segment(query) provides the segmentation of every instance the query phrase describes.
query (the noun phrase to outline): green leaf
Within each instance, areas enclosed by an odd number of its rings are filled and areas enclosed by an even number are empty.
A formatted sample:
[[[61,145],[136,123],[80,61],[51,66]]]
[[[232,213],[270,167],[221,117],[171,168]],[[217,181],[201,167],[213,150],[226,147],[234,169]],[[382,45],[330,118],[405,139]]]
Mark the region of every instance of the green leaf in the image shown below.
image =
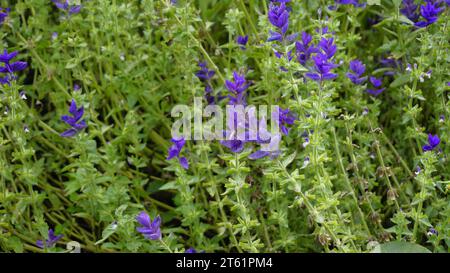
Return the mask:
[[[70,59],[67,63],[65,67],[67,69],[71,69],[77,66],[78,64],[78,60],[76,59]]]
[[[117,224],[115,223],[113,223],[108,226],[108,227],[103,230],[102,235],[102,239],[96,242],[95,245],[97,245],[103,242],[107,239],[113,234],[114,234],[117,229]]]
[[[282,161],[282,165],[286,168],[295,158],[296,156],[296,152],[294,152],[294,153],[288,156]]]
[[[390,84],[390,88],[395,88],[403,85],[409,82],[410,78],[410,75],[408,74],[404,74],[399,76]]]
[[[9,247],[11,247],[15,253],[22,253],[23,251],[23,245],[21,241],[18,237],[13,236],[8,239],[8,243]]]
[[[399,17],[399,21],[403,23],[409,24],[410,25],[414,25],[414,22],[413,22],[405,16],[404,15],[400,15]]]
[[[380,5],[380,0],[368,0],[367,3],[369,5]]]
[[[177,184],[176,186],[176,181],[174,181],[166,183],[159,188],[159,190],[167,190],[178,189]]]
[[[420,245],[412,243],[406,242],[397,241],[393,242],[390,242],[378,245],[370,252],[374,253],[431,253],[428,249]]]

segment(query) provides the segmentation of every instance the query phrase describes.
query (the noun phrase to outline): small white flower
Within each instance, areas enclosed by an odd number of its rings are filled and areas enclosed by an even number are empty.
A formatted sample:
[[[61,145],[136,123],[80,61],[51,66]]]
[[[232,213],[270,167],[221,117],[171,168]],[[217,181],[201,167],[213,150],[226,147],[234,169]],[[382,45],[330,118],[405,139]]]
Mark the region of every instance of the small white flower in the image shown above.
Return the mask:
[[[302,143],[303,148],[306,148],[310,143],[309,139],[310,138],[306,137],[304,139],[303,145]]]
[[[304,159],[303,166],[300,168],[302,169],[306,168],[309,164],[310,163],[310,159],[308,156]]]

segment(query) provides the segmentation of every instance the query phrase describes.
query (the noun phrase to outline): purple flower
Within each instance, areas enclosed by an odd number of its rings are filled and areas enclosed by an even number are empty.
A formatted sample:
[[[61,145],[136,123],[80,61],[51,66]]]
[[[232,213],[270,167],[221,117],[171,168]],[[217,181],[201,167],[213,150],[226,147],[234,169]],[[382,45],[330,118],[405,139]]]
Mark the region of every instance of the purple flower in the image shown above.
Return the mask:
[[[362,77],[362,76],[365,72],[366,68],[365,66],[360,60],[356,59],[350,62],[350,71],[351,69],[352,73],[349,72],[346,74],[349,79],[355,84],[359,85],[364,83],[367,79],[367,77]]]
[[[0,24],[2,24],[4,22],[10,11],[10,8],[0,8]]]
[[[249,118],[245,120],[240,120],[237,112],[232,109],[227,109],[226,126],[226,130],[223,131],[223,135],[225,139],[220,141],[220,144],[230,149],[234,153],[239,153],[243,151],[246,143],[250,140],[250,135],[248,130],[249,124],[248,120],[255,118],[254,117],[254,113],[252,110],[247,117],[245,114],[244,118]],[[230,101],[230,103],[232,106],[234,102]]]
[[[312,36],[305,32],[302,32],[302,37],[301,41],[302,42],[298,41],[295,43],[296,47],[297,59],[298,60],[300,64],[305,65],[307,61],[309,61],[312,53],[318,53],[319,51],[318,49],[314,47],[315,46],[311,44],[312,38]]]
[[[59,9],[68,12],[69,15],[75,14],[79,13],[81,9],[81,5],[71,5],[69,4],[69,0],[52,0],[52,1],[56,6]]]
[[[334,43],[334,39],[332,38],[327,39],[323,37],[319,43],[319,47],[327,57],[329,59],[330,59],[335,55],[337,48],[335,44]]]
[[[237,113],[234,113],[234,116],[230,118],[227,115],[227,130],[224,131],[224,137],[226,137],[226,140],[220,140],[220,144],[228,148],[231,152],[235,153],[239,153],[243,151],[248,138],[247,139],[248,132],[245,130],[247,129],[245,125],[238,122]],[[245,131],[243,133],[238,135],[238,132],[241,133],[241,131]]]
[[[309,72],[304,75],[316,81],[331,80],[337,77],[337,74],[331,72],[331,70],[337,67],[337,65],[333,63],[332,59],[336,52],[337,47],[334,43],[334,38],[327,39],[323,37],[319,43],[318,49],[321,51],[312,58],[314,62],[314,68],[315,72]]]
[[[191,248],[188,249],[184,252],[187,253],[197,253],[197,251],[195,249],[191,247]]]
[[[420,10],[421,16],[426,20],[424,21],[420,21],[416,23],[415,24],[416,27],[423,28],[437,21],[438,17],[438,15],[442,10],[437,3],[433,3],[432,1],[428,1],[427,0],[426,5],[422,5],[420,6]]]
[[[428,134],[428,145],[424,145],[422,148],[424,152],[428,151],[432,151],[433,150],[438,146],[440,142],[440,138],[436,135]]]
[[[329,27],[327,26],[325,26],[321,28],[317,28],[315,29],[316,33],[321,34],[319,35],[324,35],[328,33],[329,33]],[[335,33],[336,32],[333,32],[333,36]]]
[[[148,214],[143,211],[136,217],[136,221],[142,226],[135,229],[142,234],[143,234],[146,239],[154,240],[158,240],[161,239],[161,231],[160,229],[161,219],[159,215],[152,221]]]
[[[168,155],[167,160],[170,160],[175,157],[178,158],[180,164],[184,169],[188,169],[189,168],[189,164],[186,158],[184,157],[180,157],[180,153],[185,144],[185,140],[183,137],[178,140],[172,138],[171,140],[173,144],[169,149],[168,151]]]
[[[9,83],[9,79],[15,79],[15,77],[10,75],[15,72],[22,71],[29,65],[25,62],[20,61],[16,62],[10,63],[11,60],[17,56],[18,52],[16,51],[10,53],[9,54],[5,48],[4,53],[0,54],[0,62],[5,63],[3,64],[5,65],[0,67],[0,73],[2,73],[9,74],[8,81]]]
[[[80,85],[79,85],[75,83],[73,87],[73,91],[79,91],[81,89]]]
[[[219,142],[223,145],[228,148],[235,153],[240,153],[244,148],[245,144],[247,141],[246,122],[240,123],[236,112],[232,111],[233,116],[229,117],[227,114],[227,129],[223,132],[226,139]],[[228,95],[229,101],[229,105],[246,105],[245,96],[245,92],[250,84],[245,78],[246,77],[236,72],[233,72],[233,81],[226,80],[225,86],[232,95]],[[242,132],[240,131],[244,131],[244,135],[238,135],[237,132]]]
[[[190,249],[185,250],[185,253],[205,253],[205,251],[204,250],[199,252],[195,249],[192,247],[188,248]]]
[[[279,144],[281,140],[281,136],[278,134],[271,138],[269,143],[261,145],[262,147],[261,149],[249,155],[249,159],[254,160],[255,160],[266,157],[270,157],[270,159],[274,159],[280,155]]]
[[[415,22],[419,19],[419,15],[417,12],[418,4],[417,6],[414,2],[414,0],[403,0],[402,2],[402,6],[403,6],[400,10],[402,14],[412,21]]]
[[[208,70],[206,62],[199,62],[198,65],[201,69],[194,74],[200,79],[198,80],[202,81],[205,85],[205,97],[208,103],[208,104],[212,104],[222,99],[224,97],[217,97],[217,98],[212,94],[213,92],[210,81],[215,74],[215,70]]]
[[[380,63],[382,67],[387,68],[391,68],[392,70],[384,72],[384,75],[389,76],[393,76],[397,73],[396,70],[401,70],[403,65],[401,60],[396,60],[395,58],[388,56],[388,57],[379,59],[379,63]]]
[[[219,142],[224,146],[228,148],[234,153],[239,153],[243,151],[244,147],[244,146],[246,142],[242,140],[233,139],[231,140],[223,140]]]
[[[371,76],[369,79],[371,84],[372,84],[374,88],[372,89],[368,89],[365,91],[374,96],[377,96],[382,93],[385,89],[386,88],[379,88],[382,84],[382,79],[379,79],[375,77]]]
[[[244,35],[246,36],[238,36],[237,41],[237,42],[241,47],[242,50],[245,50],[246,49],[245,45],[246,46],[248,42],[248,35]]]
[[[338,75],[334,73],[330,73],[332,72],[330,71],[338,66],[336,65],[331,62],[329,62],[327,56],[321,53],[319,53],[312,57],[312,58],[314,62],[314,68],[315,72],[311,72],[305,73],[305,75],[315,81],[331,80],[336,78]]]
[[[51,38],[53,41],[57,39],[58,37],[58,33],[57,32],[53,32]]]
[[[195,249],[191,247],[191,248],[188,249],[184,252],[187,253],[197,253],[197,251]]]
[[[278,107],[279,111],[279,124],[281,131],[284,135],[288,135],[289,131],[289,128],[286,126],[289,125],[293,125],[295,121],[295,118],[288,108],[287,109],[283,109],[280,107]]]
[[[225,85],[226,88],[230,91],[231,95],[228,96],[230,100],[230,104],[233,105],[237,105],[241,104],[244,105],[246,104],[245,99],[245,93],[244,91],[249,87],[250,83],[247,82],[244,76],[236,72],[233,72],[233,81],[226,80]]]
[[[55,236],[54,231],[51,229],[49,229],[48,232],[48,238],[45,242],[45,247],[43,240],[38,240],[36,241],[36,245],[40,248],[49,248],[54,246],[58,240],[60,240],[63,236],[62,234],[60,235]]]
[[[285,35],[288,29],[289,23],[289,12],[286,8],[285,2],[283,2],[279,5],[273,4],[272,1],[269,5],[269,9],[268,16],[270,23],[278,29],[277,31],[270,31],[270,36],[268,39],[269,43],[271,41],[283,41]],[[293,37],[289,37],[290,40]]]
[[[280,5],[276,5],[272,3],[270,3],[268,15],[269,20],[272,25],[280,29],[281,29],[282,34],[285,34],[287,30],[289,22],[289,13],[286,9],[286,7],[285,3],[281,3]]]
[[[70,106],[69,111],[69,112],[72,116],[73,117],[66,115],[61,116],[61,120],[63,121],[72,127],[68,130],[60,134],[63,137],[71,137],[75,135],[82,130],[87,127],[86,122],[83,120],[80,122],[84,114],[84,107],[82,106],[78,109],[74,99],[73,98]]]
[[[197,74],[195,74],[201,81],[205,81],[209,80],[215,75],[215,71],[213,70],[209,70],[207,67],[207,66],[206,62],[199,62],[198,65],[200,68],[200,70],[195,73]]]

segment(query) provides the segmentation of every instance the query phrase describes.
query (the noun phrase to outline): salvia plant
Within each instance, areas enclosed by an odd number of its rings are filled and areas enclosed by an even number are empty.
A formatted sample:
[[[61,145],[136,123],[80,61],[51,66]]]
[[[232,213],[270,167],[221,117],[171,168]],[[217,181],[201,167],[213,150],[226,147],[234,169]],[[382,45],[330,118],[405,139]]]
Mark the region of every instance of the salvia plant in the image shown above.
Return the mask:
[[[450,241],[450,145],[450,56],[449,1],[439,0],[322,0],[177,0],[112,1],[108,0],[1,0],[0,5],[0,150],[0,251],[5,252],[70,252],[75,242],[82,252],[161,252],[184,253],[219,252],[448,252]],[[173,125],[178,121],[172,110],[179,104],[191,108],[199,102],[206,108],[216,106],[223,109],[264,105],[277,111],[262,116],[255,110],[249,110],[241,120],[235,112],[224,118],[216,140],[173,134]],[[184,125],[203,121],[202,128],[208,127],[208,116],[192,114]],[[273,123],[278,131],[254,131],[253,120],[259,127]],[[188,134],[198,135],[195,126],[184,126]]]

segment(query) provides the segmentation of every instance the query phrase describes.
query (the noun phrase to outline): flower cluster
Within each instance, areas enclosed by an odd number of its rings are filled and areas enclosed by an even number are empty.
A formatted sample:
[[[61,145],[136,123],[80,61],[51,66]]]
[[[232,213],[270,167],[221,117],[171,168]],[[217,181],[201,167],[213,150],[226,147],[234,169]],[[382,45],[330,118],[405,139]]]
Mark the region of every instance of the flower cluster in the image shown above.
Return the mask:
[[[366,67],[360,60],[356,59],[350,62],[350,68],[351,72],[349,72],[346,74],[349,79],[353,83],[357,85],[361,85],[365,83],[366,82],[368,77],[362,75],[366,72]],[[373,86],[365,91],[374,96],[377,96],[382,93],[385,89],[386,88],[381,88],[382,82],[382,78],[377,78],[373,76],[370,76],[369,79],[370,85]]]
[[[215,70],[208,70],[206,62],[199,62],[198,65],[201,69],[195,73],[196,77],[197,76],[199,80],[205,84],[205,97],[208,103],[208,104],[212,104],[216,102],[216,98],[213,95],[213,90],[211,86],[211,82],[210,82],[212,78],[215,74]]]
[[[295,45],[296,47],[297,59],[300,64],[305,65],[310,59],[312,54],[315,53],[319,53],[319,49],[317,49],[312,43],[311,45],[312,40],[312,36],[306,32],[302,32],[301,41],[296,41]]]
[[[289,109],[283,109],[279,107],[278,109],[279,117],[278,124],[281,130],[281,131],[284,135],[288,135],[289,131],[288,125],[293,125],[295,121],[295,118],[293,114]]]
[[[277,31],[270,31],[270,36],[268,39],[269,42],[273,41],[277,41],[281,42],[285,40],[290,41],[296,38],[296,34],[294,34],[287,36],[286,35],[289,25],[289,11],[287,8],[285,3],[290,1],[276,1],[282,4],[278,5],[271,2],[269,5],[268,19],[273,26],[277,28]]]
[[[66,12],[70,15],[79,13],[81,10],[82,5],[71,5],[69,2],[69,0],[53,0],[51,1],[55,4],[57,8]]]
[[[384,88],[380,88],[382,84],[382,79],[371,76],[369,79],[370,83],[372,84],[372,88],[367,89],[366,91],[370,94],[374,96],[378,96],[380,94],[386,89]]]
[[[247,140],[246,136],[238,136],[236,132],[243,130],[245,135],[246,124],[238,123],[237,113],[233,113],[233,118],[227,118],[227,129],[224,133],[224,136],[227,136],[227,139],[220,141],[222,145],[230,149],[233,153],[238,153],[242,151]],[[229,105],[247,105],[245,92],[250,84],[245,78],[245,76],[241,75],[237,72],[233,72],[233,81],[227,80],[225,82],[225,86],[230,93],[228,96],[229,100]]]
[[[160,227],[161,223],[161,218],[159,215],[155,217],[156,218],[152,221],[150,217],[146,212],[143,211],[139,213],[140,214],[136,217],[136,221],[142,226],[135,229],[139,232],[147,239],[154,240],[160,240],[161,238],[161,231]]]
[[[413,22],[415,26],[419,28],[423,28],[428,26],[436,22],[440,13],[445,9],[442,7],[443,1],[441,0],[425,0],[425,4],[421,5],[420,7],[414,3],[414,0],[403,0],[402,5],[401,13]],[[421,16],[423,20],[419,20]],[[419,7],[420,15],[418,9]]]
[[[85,120],[81,120],[84,114],[84,107],[77,108],[77,104],[73,98],[71,104],[69,108],[69,113],[73,116],[63,115],[60,119],[72,127],[61,134],[62,137],[71,137],[75,135],[82,130],[87,127]]]
[[[19,61],[11,63],[11,60],[17,56],[18,52],[16,51],[10,53],[9,54],[5,48],[4,53],[0,54],[0,62],[3,63],[3,66],[0,66],[0,73],[6,74],[5,75],[4,77],[0,77],[0,84],[9,84],[11,80],[15,80],[16,78],[17,77],[13,74],[16,72],[24,70],[28,65],[26,62]]]
[[[425,5],[421,5],[420,8],[420,13],[422,17],[424,20],[415,23],[415,26],[421,28],[426,27],[431,24],[432,24],[437,21],[439,13],[443,10],[439,7],[439,3],[428,0]]]
[[[278,147],[282,136],[279,134],[270,135],[267,131],[264,131],[266,121],[264,117],[261,117],[258,123],[259,124],[257,132],[253,132],[254,128],[250,128],[249,124],[249,120],[257,120],[256,117],[255,111],[249,111],[245,121],[239,121],[236,112],[232,113],[235,115],[230,118],[227,115],[227,130],[225,130],[224,135],[228,138],[219,142],[230,150],[231,152],[238,153],[242,152],[246,143],[251,142],[262,145],[262,149],[254,153],[249,156],[250,159],[258,159],[267,156],[276,157],[279,153]],[[244,76],[234,71],[233,76],[233,81],[226,80],[225,86],[231,94],[229,97],[229,105],[247,105],[246,101],[245,92],[249,85]],[[287,135],[289,131],[287,126],[293,124],[295,119],[288,109],[278,108],[278,118],[274,117],[280,128],[281,132]],[[254,133],[256,139],[250,140],[250,133]]]
[[[350,70],[353,72],[349,72],[346,74],[347,76],[354,84],[359,85],[363,84],[367,79],[367,76],[362,76],[365,72],[366,68],[364,64],[359,60],[355,59],[350,62]]]
[[[422,148],[424,152],[429,151],[431,151],[435,149],[440,143],[440,138],[436,135],[428,134],[428,144],[423,146]]]
[[[419,19],[420,15],[417,12],[418,5],[415,4],[414,0],[403,0],[402,5],[402,9],[401,7],[400,12],[404,15],[410,20],[414,22],[415,22]]]
[[[233,72],[233,81],[226,80],[225,85],[225,86],[231,94],[232,95],[227,95],[230,100],[230,104],[233,105],[246,105],[245,96],[245,92],[249,86],[250,84],[245,78],[244,76],[236,72]]]
[[[334,79],[339,75],[332,73],[332,69],[336,68],[338,65],[334,64],[333,59],[337,49],[336,45],[334,43],[334,38],[322,38],[319,43],[317,50],[318,51],[312,58],[314,65],[311,72],[306,73],[305,76],[315,81],[321,82],[325,80],[330,80]]]

